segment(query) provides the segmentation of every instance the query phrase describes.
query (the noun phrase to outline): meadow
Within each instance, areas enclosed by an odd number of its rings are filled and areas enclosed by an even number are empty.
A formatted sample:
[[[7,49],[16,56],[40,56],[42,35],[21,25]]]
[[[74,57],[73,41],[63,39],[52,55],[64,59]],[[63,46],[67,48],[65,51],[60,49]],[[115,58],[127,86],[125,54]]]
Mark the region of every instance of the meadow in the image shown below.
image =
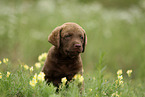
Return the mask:
[[[131,78],[132,74],[132,70],[127,70],[126,74],[128,75],[128,78],[124,78],[122,69],[118,70],[116,73],[116,77],[111,81],[104,78],[104,74],[105,67],[103,64],[103,55],[100,56],[99,62],[96,67],[97,71],[97,73],[96,71],[97,76],[87,75],[85,73],[84,77],[80,75],[75,75],[72,81],[68,83],[69,87],[68,85],[67,89],[65,84],[67,80],[66,77],[62,78],[62,83],[59,88],[59,92],[56,92],[56,88],[52,84],[48,85],[44,80],[44,78],[45,74],[41,72],[42,66],[43,65],[47,55],[47,53],[42,53],[38,58],[38,62],[36,62],[34,66],[29,67],[29,66],[23,63],[19,64],[19,67],[17,67],[17,71],[13,71],[9,68],[12,68],[12,65],[8,58],[4,58],[2,62],[0,63],[2,68],[4,64],[7,68],[5,72],[0,72],[0,91],[1,97],[82,97],[80,96],[87,97],[135,97],[139,97],[137,96],[143,97],[144,95],[144,90],[140,83],[138,86],[132,86],[132,80]],[[82,91],[82,93],[80,93],[80,89],[77,87],[82,85],[82,84],[84,80],[85,86],[85,87]]]
[[[77,82],[70,83],[69,88],[62,87],[61,91],[59,93],[55,93],[55,87],[46,85],[45,81],[39,81],[35,75],[35,73],[40,74],[43,63],[45,58],[42,60],[39,59],[42,53],[46,53],[52,45],[46,40],[48,36],[54,28],[66,22],[75,22],[82,26],[85,30],[87,34],[88,42],[85,53],[82,54],[82,58],[84,67],[84,76],[85,88],[82,94],[83,97],[93,97],[97,96],[100,97],[104,96],[109,97],[144,97],[145,95],[144,83],[145,79],[145,52],[144,54],[145,46],[145,17],[145,4],[144,0],[140,0],[140,4],[136,5],[125,8],[107,8],[101,3],[96,2],[90,3],[81,3],[76,0],[70,0],[68,3],[63,0],[58,1],[52,0],[47,1],[45,0],[29,0],[31,1],[23,0],[15,0],[12,2],[6,1],[0,1],[0,95],[3,97],[11,96],[10,97],[20,96],[30,97],[34,96],[47,97],[77,97],[81,96],[77,86]],[[29,84],[35,76],[37,81],[36,85]],[[129,69],[131,73],[126,73]]]

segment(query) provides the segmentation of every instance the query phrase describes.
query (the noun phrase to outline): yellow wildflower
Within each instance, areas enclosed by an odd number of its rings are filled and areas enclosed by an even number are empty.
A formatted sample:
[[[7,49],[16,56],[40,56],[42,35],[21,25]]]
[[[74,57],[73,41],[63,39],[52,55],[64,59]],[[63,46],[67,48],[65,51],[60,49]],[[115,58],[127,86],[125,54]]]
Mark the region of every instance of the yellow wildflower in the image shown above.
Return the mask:
[[[33,72],[33,66],[30,67],[30,72]]]
[[[8,78],[10,74],[10,72],[7,72],[7,76],[6,74],[7,78]]]
[[[38,61],[40,61],[38,62],[45,61],[46,57],[47,57],[47,53],[43,53],[38,57]]]
[[[132,71],[133,70],[127,70],[127,72],[126,72],[130,78]]]
[[[122,85],[123,83],[124,82],[119,80],[119,85]]]
[[[44,81],[44,76],[46,75],[42,72],[40,72],[37,78],[38,78],[39,81]]]
[[[77,79],[77,75],[73,75],[75,76],[72,78]]]
[[[117,93],[116,96],[116,97],[120,97]]]
[[[65,77],[61,79],[61,81],[63,85],[64,86],[67,81],[66,77]]]
[[[100,97],[97,95],[96,93],[96,97]]]
[[[89,89],[90,93],[92,90],[93,89]]]
[[[80,75],[82,74],[76,74],[73,78],[76,80],[78,80],[78,82],[82,83],[84,80],[83,76]]]
[[[122,69],[121,69],[117,71],[117,75],[121,75],[122,73]]]
[[[121,97],[118,95],[118,91],[117,90],[115,94],[114,92],[111,96],[112,97]]]
[[[2,73],[0,71],[0,79],[2,79]]]
[[[8,62],[8,58],[4,58],[3,60],[3,64],[4,62],[5,64]]]
[[[33,78],[34,79],[36,80],[37,78],[37,74],[36,72]]]
[[[35,87],[35,86],[37,82],[37,80],[33,80],[28,83],[33,87]]]
[[[29,66],[25,64],[24,67],[27,71],[29,68]]]
[[[33,78],[29,83],[32,87],[36,87],[35,86],[37,83],[37,74],[36,72]]]
[[[41,66],[41,63],[37,62],[36,64],[35,62],[35,66],[38,70]]]
[[[81,74],[77,74],[73,77],[75,80],[80,78],[81,76]]]
[[[32,80],[36,81],[34,82],[37,83],[37,74],[36,72]]]
[[[95,76],[94,78],[93,76],[93,80],[96,80]]]
[[[0,59],[0,64],[2,64],[1,60]]]
[[[115,93],[114,93],[110,96],[113,97],[117,94]]]
[[[84,80],[83,76],[82,76],[79,78],[79,82],[82,83]]]
[[[123,76],[121,74],[119,77],[118,75],[118,80],[122,80],[123,78]]]
[[[103,90],[103,94],[106,95],[106,94]]]
[[[118,80],[114,81],[117,83],[115,84],[118,84]]]

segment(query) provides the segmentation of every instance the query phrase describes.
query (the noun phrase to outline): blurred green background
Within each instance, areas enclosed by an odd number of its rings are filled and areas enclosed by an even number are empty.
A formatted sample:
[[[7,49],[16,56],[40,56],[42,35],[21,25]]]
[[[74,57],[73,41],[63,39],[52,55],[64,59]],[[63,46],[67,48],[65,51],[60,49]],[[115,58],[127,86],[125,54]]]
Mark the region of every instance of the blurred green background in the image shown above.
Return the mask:
[[[88,38],[88,42],[85,53],[82,55],[85,72],[91,73],[97,70],[95,67],[98,62],[101,53],[105,53],[105,58],[104,63],[107,67],[105,71],[106,73],[106,77],[111,77],[115,74],[118,69],[123,69],[126,73],[126,70],[131,69],[133,70],[133,79],[145,80],[145,18],[145,0],[0,0],[0,60],[7,57],[15,64],[19,64],[19,60],[31,66],[36,62],[39,55],[44,52],[47,52],[52,45],[46,40],[48,36],[54,28],[66,22],[75,22],[82,26],[85,30]],[[15,68],[17,65],[12,66]]]

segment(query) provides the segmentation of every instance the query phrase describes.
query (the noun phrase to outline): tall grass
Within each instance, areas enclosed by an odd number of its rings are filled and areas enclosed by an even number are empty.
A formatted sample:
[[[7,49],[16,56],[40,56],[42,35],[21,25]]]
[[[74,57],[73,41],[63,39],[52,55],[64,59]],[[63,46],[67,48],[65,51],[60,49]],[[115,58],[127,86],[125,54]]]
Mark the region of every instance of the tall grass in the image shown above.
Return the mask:
[[[22,97],[33,97],[37,96],[42,97],[86,97],[109,97],[120,97],[120,96],[124,97],[128,97],[128,96],[132,97],[136,97],[141,96],[141,97],[145,96],[143,87],[139,85],[137,86],[133,86],[132,83],[132,79],[129,77],[132,77],[132,73],[129,74],[131,75],[127,77],[129,78],[124,78],[124,75],[121,70],[115,71],[118,73],[114,74],[117,76],[115,78],[111,78],[112,80],[104,78],[104,76],[107,74],[103,72],[105,69],[103,63],[103,55],[101,55],[97,66],[97,72],[94,73],[94,75],[90,75],[86,74],[84,76],[84,80],[85,86],[84,91],[83,89],[81,94],[78,85],[78,81],[72,81],[67,85],[70,85],[66,88],[62,83],[62,85],[59,89],[59,92],[56,92],[56,87],[53,86],[52,83],[49,85],[46,84],[46,82],[37,78],[39,76],[38,74],[41,70],[43,62],[41,59],[39,62],[41,64],[39,68],[38,65],[33,66],[33,70],[31,70],[29,66],[27,68],[27,65],[21,63],[17,69],[17,71],[12,71],[11,69],[7,68],[7,70],[3,72],[0,72],[0,91],[1,97],[13,97],[17,96]],[[4,67],[2,66],[5,65],[8,67],[13,65],[9,61],[5,62],[3,60],[0,67]],[[32,79],[36,79],[37,82],[33,85],[29,83]],[[10,72],[10,74],[6,73],[9,72]]]

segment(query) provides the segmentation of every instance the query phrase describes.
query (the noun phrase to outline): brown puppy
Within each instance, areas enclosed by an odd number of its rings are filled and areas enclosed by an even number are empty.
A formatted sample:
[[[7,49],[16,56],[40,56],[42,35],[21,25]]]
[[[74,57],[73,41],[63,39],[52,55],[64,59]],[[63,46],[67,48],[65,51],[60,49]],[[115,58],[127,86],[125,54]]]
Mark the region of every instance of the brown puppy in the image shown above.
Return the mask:
[[[54,86],[59,87],[59,86],[61,83],[61,78],[66,77],[68,81],[72,80],[75,74],[80,73],[82,76],[82,69],[83,67],[81,58],[80,53],[82,53],[84,52],[87,41],[85,32],[82,27],[75,23],[64,23],[64,24],[58,27],[56,27],[48,37],[48,41],[53,45],[48,52],[47,58],[44,65],[42,70],[45,74],[45,80],[48,82],[52,82]]]

